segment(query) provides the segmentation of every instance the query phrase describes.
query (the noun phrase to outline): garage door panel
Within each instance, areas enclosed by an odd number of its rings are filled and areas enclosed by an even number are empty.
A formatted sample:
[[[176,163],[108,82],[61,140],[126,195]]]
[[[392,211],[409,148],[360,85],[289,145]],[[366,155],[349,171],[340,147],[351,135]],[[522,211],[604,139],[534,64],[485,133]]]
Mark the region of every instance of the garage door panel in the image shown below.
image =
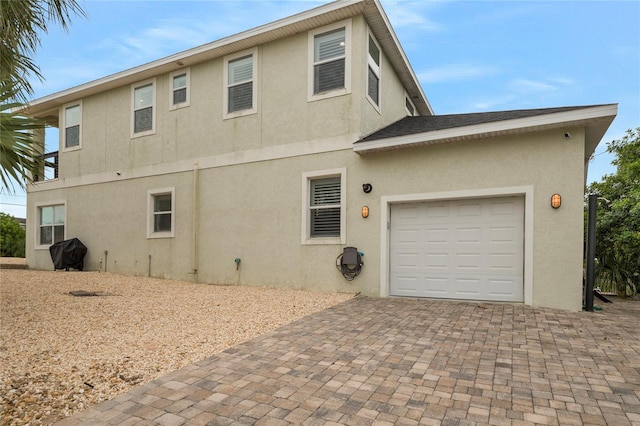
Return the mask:
[[[482,267],[482,255],[475,253],[457,253],[456,258],[455,270],[467,272],[471,270],[479,271]]]
[[[522,259],[518,256],[512,253],[490,253],[489,256],[489,270],[494,272],[499,271],[506,271],[513,274],[517,272],[518,268],[520,268],[522,264]]]
[[[449,278],[445,277],[437,277],[433,277],[425,278],[424,283],[424,291],[422,294],[423,297],[436,297],[440,298],[444,297],[448,294],[450,286],[449,283]]]
[[[456,243],[474,243],[479,244],[482,240],[482,228],[478,226],[473,227],[456,227]]]
[[[412,297],[420,296],[419,291],[419,279],[415,276],[411,276],[397,275],[393,278],[397,285],[396,291],[395,295],[402,296],[414,296]]]
[[[456,294],[456,298],[469,299],[479,299],[480,297],[481,279],[463,278],[456,278],[455,281]]]
[[[523,301],[524,201],[523,197],[496,198],[431,202],[400,205],[391,207],[390,258],[390,294],[423,297],[510,301]]]

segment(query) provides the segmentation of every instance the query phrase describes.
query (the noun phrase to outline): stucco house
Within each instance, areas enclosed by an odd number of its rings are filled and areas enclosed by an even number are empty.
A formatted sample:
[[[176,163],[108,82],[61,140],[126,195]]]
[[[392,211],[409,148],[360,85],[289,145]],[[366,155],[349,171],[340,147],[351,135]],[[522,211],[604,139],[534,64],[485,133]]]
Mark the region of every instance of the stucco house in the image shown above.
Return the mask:
[[[588,160],[617,113],[616,104],[436,116],[378,0],[341,0],[35,100],[25,113],[45,119],[59,130],[59,151],[47,156],[57,164],[55,174],[28,187],[27,262],[32,269],[52,269],[48,246],[57,241],[78,237],[88,248],[84,269],[220,284],[274,286],[336,292],[358,292],[372,297],[400,296],[511,302],[573,310],[582,308],[583,248],[583,196]],[[362,267],[344,277],[338,266],[344,247],[355,247],[361,255]],[[554,194],[561,206],[551,207]]]

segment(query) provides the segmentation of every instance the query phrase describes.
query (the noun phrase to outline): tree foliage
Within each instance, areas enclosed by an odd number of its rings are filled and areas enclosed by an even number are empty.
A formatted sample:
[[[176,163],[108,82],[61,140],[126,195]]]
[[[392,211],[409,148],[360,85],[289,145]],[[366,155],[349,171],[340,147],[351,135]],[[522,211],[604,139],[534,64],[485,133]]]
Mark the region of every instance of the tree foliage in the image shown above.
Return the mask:
[[[10,191],[14,189],[14,181],[21,185],[25,180],[31,182],[36,175],[41,175],[45,163],[42,156],[41,147],[35,140],[33,132],[43,128],[44,124],[40,120],[23,116],[15,111],[22,106],[19,102],[10,100],[15,99],[17,88],[16,83],[1,81],[0,86],[0,180],[3,187]]]
[[[25,257],[25,245],[26,235],[25,231],[14,217],[4,213],[0,213],[0,256],[5,257]]]
[[[40,33],[47,33],[51,23],[60,25],[64,30],[68,29],[72,15],[86,16],[85,13],[75,0],[0,0],[0,54],[2,58],[0,62],[0,74],[3,83],[16,88],[15,92],[20,102],[26,102],[33,93],[33,88],[29,81],[32,76],[43,80],[40,70],[32,59],[36,50],[40,45]]]
[[[33,130],[44,128],[44,122],[21,115],[26,106],[27,99],[34,94],[29,78],[35,77],[43,81],[39,68],[32,59],[40,43],[40,34],[47,32],[50,23],[59,24],[66,30],[70,22],[71,14],[86,15],[75,0],[0,0],[0,180],[3,187],[10,191],[14,190],[14,182],[22,188],[28,182],[32,182],[34,177],[42,173],[44,162],[39,141],[35,138]]]
[[[599,198],[596,226],[596,252],[598,260],[598,276],[602,283],[611,284],[620,295],[632,295],[640,292],[640,126],[634,130],[630,129],[621,139],[608,143],[608,151],[616,156],[612,162],[617,168],[616,174],[604,176],[601,182],[594,182],[588,187],[588,192],[598,194]]]

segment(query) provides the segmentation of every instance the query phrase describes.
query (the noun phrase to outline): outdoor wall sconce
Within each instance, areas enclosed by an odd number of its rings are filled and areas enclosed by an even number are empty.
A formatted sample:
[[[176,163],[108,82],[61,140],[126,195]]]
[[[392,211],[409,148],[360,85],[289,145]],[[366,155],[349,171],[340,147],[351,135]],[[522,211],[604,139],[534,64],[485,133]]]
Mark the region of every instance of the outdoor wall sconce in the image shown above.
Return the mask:
[[[367,218],[369,215],[369,210],[368,206],[363,206],[361,212],[363,218]]]
[[[368,183],[362,184],[363,190],[365,193],[370,193],[372,190],[372,185]]]
[[[551,196],[551,207],[555,209],[558,209],[561,205],[561,198],[560,194],[556,193]]]

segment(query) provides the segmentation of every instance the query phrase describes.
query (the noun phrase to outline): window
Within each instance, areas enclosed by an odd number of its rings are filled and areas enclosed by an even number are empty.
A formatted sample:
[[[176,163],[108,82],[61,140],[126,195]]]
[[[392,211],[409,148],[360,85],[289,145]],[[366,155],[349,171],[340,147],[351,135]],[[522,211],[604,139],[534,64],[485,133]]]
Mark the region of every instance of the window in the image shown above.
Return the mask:
[[[405,95],[405,109],[408,115],[410,116],[414,116],[415,114],[415,108],[412,101],[411,100],[408,95]]]
[[[175,214],[174,188],[166,188],[164,189],[153,190],[148,192],[148,238],[157,238],[174,237]]]
[[[314,100],[344,94],[350,92],[350,55],[351,21],[346,21],[334,25],[310,32],[309,37],[310,69],[309,99]]]
[[[346,243],[345,222],[345,183],[346,169],[337,169],[320,172],[309,173],[303,174],[303,217],[302,221],[303,227],[302,244],[342,244]]]
[[[189,91],[190,81],[190,69],[186,69],[170,73],[170,100],[171,98],[170,110],[172,110],[183,107],[189,106],[190,102],[190,95]]]
[[[66,150],[79,149],[81,145],[81,103],[68,106],[65,106],[63,115],[64,125],[63,124],[64,132],[63,138],[64,140],[64,149]]]
[[[380,105],[380,64],[381,56],[379,47],[377,43],[370,34],[368,40],[368,60],[367,91],[368,99],[378,110]]]
[[[257,65],[257,48],[250,51],[245,51],[225,58],[224,63],[224,79],[225,83],[224,100],[224,104],[225,118],[229,118],[244,115],[251,114],[256,112],[256,102],[257,90],[256,85]]]
[[[47,247],[55,243],[65,240],[65,204],[58,204],[54,205],[37,206],[39,222],[37,236],[37,245]]]
[[[155,133],[155,80],[151,80],[134,86],[132,92],[133,111],[132,130],[132,136],[142,136]]]

